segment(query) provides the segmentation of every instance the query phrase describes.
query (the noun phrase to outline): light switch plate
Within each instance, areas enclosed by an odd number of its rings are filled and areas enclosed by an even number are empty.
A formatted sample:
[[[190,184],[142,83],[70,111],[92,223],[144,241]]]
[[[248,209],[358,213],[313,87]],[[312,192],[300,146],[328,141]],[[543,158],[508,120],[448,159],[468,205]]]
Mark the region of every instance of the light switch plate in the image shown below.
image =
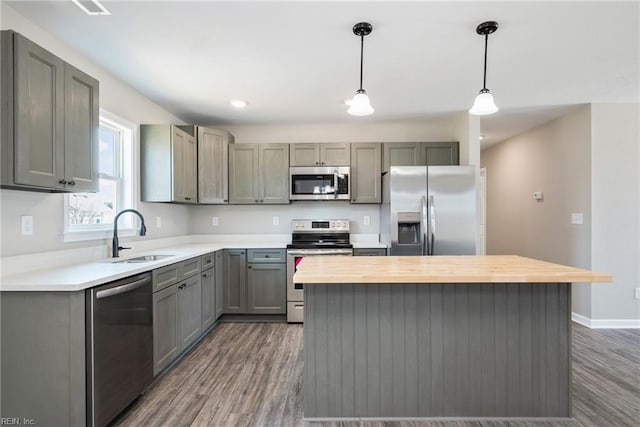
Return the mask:
[[[640,300],[640,288],[635,288],[635,299],[636,299]]]
[[[219,218],[214,216],[213,218],[212,216],[212,226],[217,227],[219,224]]]
[[[571,224],[578,225],[582,225],[583,223],[583,213],[572,213],[571,216]]]
[[[157,216],[156,219],[156,228],[161,228],[162,226],[162,218],[159,216]]]
[[[275,226],[279,225],[279,216],[273,216],[272,221],[273,225]]]
[[[369,215],[365,215],[363,219],[364,226],[365,225],[370,225],[370,217]]]
[[[33,235],[34,225],[34,221],[33,216],[21,216],[21,234],[25,236],[28,236]]]

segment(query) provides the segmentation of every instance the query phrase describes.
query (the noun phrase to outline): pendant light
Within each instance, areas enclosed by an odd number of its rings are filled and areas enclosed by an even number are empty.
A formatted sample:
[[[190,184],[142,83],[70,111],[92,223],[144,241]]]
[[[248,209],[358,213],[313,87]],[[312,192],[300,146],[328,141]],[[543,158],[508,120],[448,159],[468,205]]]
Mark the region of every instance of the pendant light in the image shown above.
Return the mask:
[[[487,21],[478,25],[476,30],[477,34],[485,36],[484,72],[483,88],[480,91],[478,96],[476,97],[473,105],[469,111],[470,114],[477,115],[488,115],[496,112],[500,109],[495,105],[493,97],[490,92],[486,87],[487,54],[488,35],[494,33],[498,28],[498,23],[494,21]]]
[[[359,88],[351,101],[350,106],[347,112],[352,115],[359,116],[371,115],[375,110],[371,107],[369,99],[362,85],[363,79],[363,49],[364,37],[372,32],[372,24],[365,22],[361,22],[354,25],[353,29],[353,33],[361,38],[360,76],[360,88]]]

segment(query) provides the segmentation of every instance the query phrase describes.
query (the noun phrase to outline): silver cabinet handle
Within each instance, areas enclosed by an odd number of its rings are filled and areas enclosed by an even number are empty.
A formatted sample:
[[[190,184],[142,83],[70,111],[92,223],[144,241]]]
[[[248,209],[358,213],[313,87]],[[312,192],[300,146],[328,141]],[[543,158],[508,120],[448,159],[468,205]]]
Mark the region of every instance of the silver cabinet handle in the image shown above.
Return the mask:
[[[100,299],[109,297],[128,292],[143,286],[150,282],[150,278],[144,278],[127,284],[104,290],[96,292],[96,299]]]
[[[428,216],[427,218],[428,213],[426,197],[422,195],[421,202],[421,215],[420,219],[421,235],[420,235],[422,255],[431,255],[429,246],[428,241]]]

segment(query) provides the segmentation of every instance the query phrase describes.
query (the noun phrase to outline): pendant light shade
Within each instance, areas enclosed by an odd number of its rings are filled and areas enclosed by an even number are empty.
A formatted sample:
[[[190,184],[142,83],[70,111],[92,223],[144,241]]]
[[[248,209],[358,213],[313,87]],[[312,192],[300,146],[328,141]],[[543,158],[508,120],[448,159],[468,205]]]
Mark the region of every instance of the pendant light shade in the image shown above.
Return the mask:
[[[364,37],[372,32],[372,24],[365,22],[361,22],[354,25],[353,29],[353,33],[361,38],[360,72],[360,88],[359,88],[351,101],[349,109],[346,111],[351,115],[360,116],[364,116],[372,114],[375,111],[370,104],[369,98],[362,86],[363,78],[363,49]]]
[[[498,26],[497,22],[493,21],[488,21],[479,24],[476,30],[477,34],[486,36],[485,37],[484,70],[483,87],[475,99],[473,106],[469,109],[469,113],[473,115],[488,115],[496,112],[500,109],[495,104],[493,97],[490,92],[486,87],[487,61],[487,54],[488,36],[497,30]]]
[[[357,116],[363,116],[373,114],[374,110],[370,104],[369,98],[367,95],[365,90],[358,90],[351,101],[349,109],[347,111],[349,114]]]

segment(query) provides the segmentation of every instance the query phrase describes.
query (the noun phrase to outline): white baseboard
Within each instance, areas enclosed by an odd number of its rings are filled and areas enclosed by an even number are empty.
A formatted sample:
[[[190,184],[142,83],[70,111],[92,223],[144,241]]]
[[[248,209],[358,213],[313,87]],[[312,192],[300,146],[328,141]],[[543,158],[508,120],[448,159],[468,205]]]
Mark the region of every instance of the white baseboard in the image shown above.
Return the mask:
[[[572,321],[592,329],[640,329],[640,319],[591,319],[576,313],[572,311]]]

